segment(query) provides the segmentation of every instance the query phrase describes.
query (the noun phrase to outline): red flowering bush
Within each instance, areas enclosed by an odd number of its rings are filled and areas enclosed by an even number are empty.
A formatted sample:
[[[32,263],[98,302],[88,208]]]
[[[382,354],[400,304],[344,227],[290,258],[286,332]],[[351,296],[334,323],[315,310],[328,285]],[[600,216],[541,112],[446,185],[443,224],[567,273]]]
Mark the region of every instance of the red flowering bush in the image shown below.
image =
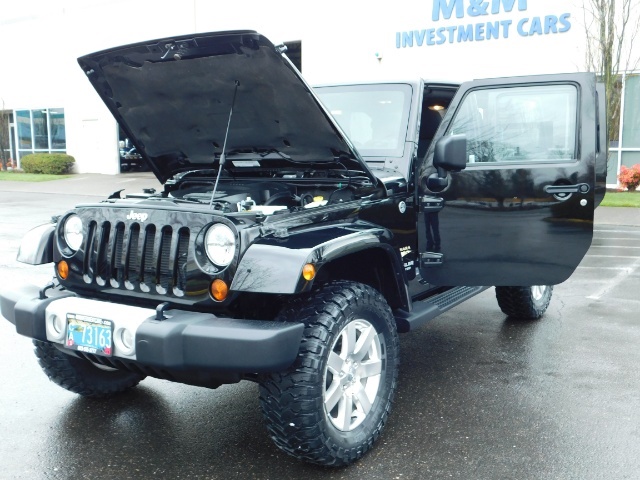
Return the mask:
[[[630,191],[634,191],[640,184],[640,164],[636,164],[631,167],[621,166],[620,172],[618,176],[618,179],[622,187],[627,189]]]

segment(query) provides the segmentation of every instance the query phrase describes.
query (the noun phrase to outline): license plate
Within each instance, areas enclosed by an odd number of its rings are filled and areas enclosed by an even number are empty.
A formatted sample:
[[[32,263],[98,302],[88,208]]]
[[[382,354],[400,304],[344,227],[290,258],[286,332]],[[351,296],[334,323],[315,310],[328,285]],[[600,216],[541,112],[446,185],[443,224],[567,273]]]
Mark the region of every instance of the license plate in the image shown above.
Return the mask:
[[[80,314],[67,313],[67,330],[65,346],[70,349],[92,354],[107,356],[111,356],[113,352],[112,342],[113,326],[113,321]]]

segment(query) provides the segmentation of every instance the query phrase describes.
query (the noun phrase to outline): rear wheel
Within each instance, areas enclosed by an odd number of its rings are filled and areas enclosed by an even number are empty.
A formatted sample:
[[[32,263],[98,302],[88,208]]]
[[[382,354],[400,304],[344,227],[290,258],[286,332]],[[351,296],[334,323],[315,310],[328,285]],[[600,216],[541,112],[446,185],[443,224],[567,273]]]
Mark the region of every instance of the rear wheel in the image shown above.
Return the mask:
[[[553,286],[547,285],[539,285],[541,286],[519,287],[495,287],[497,300],[500,308],[508,316],[518,319],[532,320],[540,318],[546,312],[552,296]]]
[[[280,317],[286,321],[302,321],[306,324],[297,360],[287,371],[265,376],[260,383],[260,402],[270,435],[277,446],[290,455],[317,464],[335,466],[346,465],[356,460],[369,450],[382,431],[391,407],[397,384],[399,357],[399,342],[394,318],[389,307],[382,296],[371,287],[353,282],[335,282],[324,286],[311,295],[292,300]]]
[[[88,360],[69,355],[60,351],[51,343],[34,340],[35,352],[41,367],[52,382],[72,392],[86,397],[97,398],[106,397],[123,392],[136,386],[145,376],[132,372],[114,369],[93,363]]]

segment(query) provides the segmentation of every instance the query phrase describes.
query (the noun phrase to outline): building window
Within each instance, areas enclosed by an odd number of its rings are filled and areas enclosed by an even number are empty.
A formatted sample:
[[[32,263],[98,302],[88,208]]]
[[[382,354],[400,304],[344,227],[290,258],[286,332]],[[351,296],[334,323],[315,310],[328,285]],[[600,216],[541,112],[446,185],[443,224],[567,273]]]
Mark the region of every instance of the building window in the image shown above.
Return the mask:
[[[631,167],[633,165],[640,163],[640,115],[637,106],[640,101],[640,76],[636,73],[626,73],[622,75],[621,82],[622,87],[621,108],[619,114],[621,125],[619,125],[619,141],[612,140],[610,144],[607,183],[607,187],[618,187],[619,183],[617,177],[620,171],[621,166]]]
[[[19,151],[29,150],[28,153],[32,153],[32,144],[31,121],[30,111],[17,111],[15,116],[16,118],[18,138],[18,142],[17,142]]]
[[[64,109],[58,108],[60,109],[49,109],[49,120],[51,148],[53,150],[66,150],[66,137],[65,126]]]
[[[32,110],[32,125],[34,144],[34,150],[49,150],[49,137],[48,133],[46,111],[42,110]]]
[[[60,108],[52,108],[48,109],[16,110],[14,117],[16,120],[16,143],[18,147],[18,164],[23,156],[34,153],[50,153],[55,152],[66,153],[66,135],[65,128],[64,109]]]
[[[640,112],[637,106],[640,105],[640,76],[627,76],[625,83],[625,105],[622,132],[622,148],[640,148]]]

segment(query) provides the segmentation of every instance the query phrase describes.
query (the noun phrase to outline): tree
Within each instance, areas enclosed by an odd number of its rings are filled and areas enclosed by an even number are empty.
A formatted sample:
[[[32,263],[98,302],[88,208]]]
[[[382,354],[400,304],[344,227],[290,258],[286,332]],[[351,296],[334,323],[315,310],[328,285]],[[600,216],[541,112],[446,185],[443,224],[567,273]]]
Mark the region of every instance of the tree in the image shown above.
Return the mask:
[[[2,170],[7,170],[9,158],[9,111],[6,111],[4,107],[4,100],[0,99],[0,158],[1,162]]]
[[[636,70],[640,60],[640,56],[634,58],[632,48],[634,41],[640,30],[640,0],[583,0],[584,21],[586,36],[586,68],[598,75],[605,86],[607,115],[609,122],[609,139],[618,139],[620,120],[620,108],[622,91],[620,73]]]

